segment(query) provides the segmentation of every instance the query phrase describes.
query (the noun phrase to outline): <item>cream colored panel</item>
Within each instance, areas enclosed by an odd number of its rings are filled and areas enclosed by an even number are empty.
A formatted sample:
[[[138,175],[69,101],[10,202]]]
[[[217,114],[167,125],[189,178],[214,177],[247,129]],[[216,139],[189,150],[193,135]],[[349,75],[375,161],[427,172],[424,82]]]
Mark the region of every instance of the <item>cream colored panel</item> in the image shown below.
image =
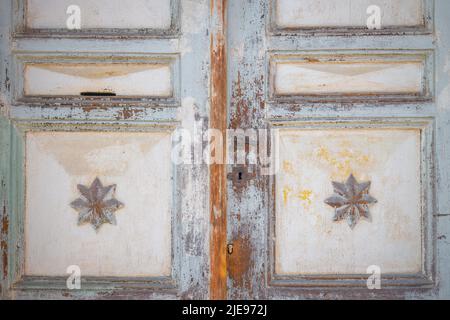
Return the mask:
[[[286,130],[280,132],[280,157],[281,169],[276,178],[276,222],[275,273],[280,274],[365,274],[368,266],[375,265],[380,267],[382,273],[418,273],[421,269],[421,210],[420,187],[420,131],[411,129],[398,130],[382,129]],[[335,193],[331,181],[345,182],[352,173],[360,183],[370,181],[370,194],[378,202],[369,206],[371,219],[361,219],[352,230],[346,221],[333,222],[334,209],[323,202]]]
[[[30,275],[46,275],[51,276],[66,275],[66,268],[71,265],[79,265],[83,276],[169,276],[171,271],[171,163],[170,158],[171,142],[170,133],[110,133],[38,132],[27,134],[26,147],[26,206],[25,229],[25,274]],[[97,232],[88,224],[77,226],[78,213],[69,204],[81,196],[77,184],[89,186],[97,176],[105,186],[116,184],[115,198],[124,204],[123,208],[115,212],[117,225],[103,224]]]
[[[308,62],[276,62],[274,70],[274,90],[276,95],[305,95],[328,94],[365,94],[369,95],[374,94],[421,94],[423,91],[423,81],[424,65],[422,61],[395,61],[391,62],[377,61],[368,61],[354,62],[350,61],[330,62]]]
[[[162,64],[133,64],[129,63],[105,64],[96,63],[90,64],[79,64],[81,63],[64,64],[34,63],[25,65],[25,70],[24,93],[29,96],[40,95],[48,96],[57,95],[79,95],[83,92],[115,93],[120,96],[136,96],[169,97],[172,95],[171,73],[171,66]]]
[[[275,22],[278,27],[283,28],[300,28],[323,27],[366,27],[369,14],[367,14],[367,8],[372,5],[376,5],[380,7],[381,11],[381,27],[406,26],[414,26],[423,25],[423,5],[422,0],[273,0],[276,2],[275,9]]]
[[[66,22],[70,15],[66,13],[69,6],[76,5],[80,7],[81,29],[108,28],[131,29],[139,29],[143,28],[154,29],[166,29],[170,28],[171,22],[171,11],[170,0],[79,0],[75,1],[71,0],[27,0],[26,21],[27,27],[33,29],[51,28],[56,29],[67,29]]]

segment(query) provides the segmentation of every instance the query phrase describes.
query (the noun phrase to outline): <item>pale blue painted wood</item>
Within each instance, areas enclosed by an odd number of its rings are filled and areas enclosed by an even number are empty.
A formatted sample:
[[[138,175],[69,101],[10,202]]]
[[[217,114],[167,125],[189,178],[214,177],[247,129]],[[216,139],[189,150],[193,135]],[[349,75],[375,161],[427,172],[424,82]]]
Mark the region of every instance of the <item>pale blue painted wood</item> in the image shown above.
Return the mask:
[[[317,32],[270,32],[270,5],[272,0],[258,1],[229,1],[228,10],[229,76],[230,126],[261,127],[264,120],[287,124],[308,121],[331,125],[344,121],[357,122],[363,119],[377,125],[385,121],[400,121],[406,125],[411,118],[428,118],[431,124],[426,135],[427,147],[427,177],[424,177],[423,191],[429,205],[426,212],[431,216],[426,239],[426,264],[436,271],[433,286],[424,289],[413,286],[404,290],[383,290],[375,292],[364,289],[346,289],[335,285],[327,289],[310,287],[306,289],[295,288],[295,280],[286,283],[287,287],[269,287],[270,276],[267,272],[272,261],[267,245],[272,241],[267,232],[270,221],[270,199],[273,195],[267,180],[257,177],[243,187],[237,187],[230,181],[228,211],[228,241],[239,243],[247,255],[241,258],[250,260],[241,279],[233,273],[228,280],[230,298],[270,298],[293,299],[318,298],[407,298],[422,299],[449,298],[450,290],[450,215],[450,85],[450,2],[445,0],[426,1],[426,15],[428,23],[425,29],[417,30],[380,32],[373,35],[368,31],[348,30]],[[306,103],[278,104],[267,101],[267,56],[272,52],[324,51],[332,53],[337,51],[362,52],[369,50],[378,50],[404,52],[423,50],[429,52],[431,57],[427,71],[432,83],[430,88],[432,99],[425,101],[399,101],[395,102],[363,101],[335,103]]]
[[[269,197],[266,180],[260,179],[244,190],[229,190],[229,240],[243,239],[251,253],[247,258],[251,260],[244,285],[229,278],[229,298],[283,298],[287,299],[360,297],[371,298],[392,297],[417,298],[450,298],[450,33],[450,0],[435,0],[433,34],[424,33],[401,35],[298,35],[268,36],[267,31],[269,0],[229,1],[228,16],[230,127],[234,123],[242,127],[263,127],[266,120],[336,119],[432,117],[435,121],[435,151],[436,174],[431,177],[436,183],[435,196],[436,204],[435,263],[437,267],[437,284],[435,290],[373,293],[355,290],[330,289],[325,297],[324,291],[280,290],[267,288],[267,266],[270,262],[267,255]],[[193,126],[191,117],[207,126],[208,113],[209,63],[208,23],[209,1],[181,1],[180,24],[182,39],[136,38],[121,40],[108,38],[80,39],[10,37],[12,9],[10,0],[0,0],[0,95],[6,106],[0,106],[0,187],[0,231],[3,227],[5,215],[15,214],[16,219],[23,203],[21,196],[12,189],[20,190],[22,185],[20,164],[23,159],[20,132],[11,127],[10,119],[15,123],[21,122],[58,123],[63,126],[78,121],[99,124],[105,122],[112,124],[140,122],[153,123],[171,123],[175,120],[185,127]],[[161,108],[143,108],[136,106],[88,110],[78,107],[60,109],[26,105],[8,106],[11,99],[10,86],[17,74],[13,73],[11,52],[22,54],[29,52],[56,52],[71,54],[84,52],[101,53],[180,54],[180,95],[181,107]],[[264,110],[266,87],[266,51],[327,50],[361,50],[365,49],[404,50],[432,50],[434,55],[435,85],[434,100],[422,103],[392,103],[374,104],[360,103],[336,105],[330,104],[307,105],[289,110],[278,105],[266,105]],[[208,172],[206,167],[185,166],[176,172],[186,185],[196,186],[188,189],[180,185],[176,192],[183,195],[175,206],[181,215],[178,261],[179,290],[175,293],[158,291],[118,293],[112,289],[99,296],[95,290],[69,293],[71,298],[106,298],[111,294],[118,298],[208,298],[209,243]],[[64,290],[7,290],[15,276],[11,272],[5,280],[4,260],[0,258],[0,275],[3,298],[47,298],[64,297]],[[9,250],[8,255],[8,270],[16,270],[17,265]],[[124,119],[123,114],[128,109],[136,110],[130,118]],[[20,235],[20,230],[15,230],[20,221],[9,228],[16,236]],[[243,92],[243,96],[235,96],[237,88]],[[48,281],[47,288],[55,286],[55,282]],[[192,98],[195,104],[182,104]],[[11,154],[11,148],[20,150]]]
[[[24,34],[19,25],[14,26],[19,33],[12,33],[14,23],[21,23],[20,11],[12,10],[12,0],[0,0],[0,24],[1,30],[0,47],[1,93],[6,103],[0,123],[0,177],[8,182],[0,186],[0,200],[8,202],[6,214],[9,220],[8,244],[10,249],[8,253],[7,280],[0,276],[3,298],[24,299],[29,298],[38,299],[61,298],[86,299],[125,298],[158,299],[204,299],[209,297],[209,200],[208,169],[206,165],[179,166],[175,168],[173,196],[173,271],[170,283],[162,279],[87,279],[86,287],[78,292],[65,290],[65,278],[35,278],[23,277],[23,225],[25,184],[23,175],[25,156],[24,149],[25,135],[28,130],[48,131],[57,130],[76,131],[80,130],[143,131],[161,128],[173,130],[176,126],[193,130],[195,125],[206,126],[209,118],[209,91],[210,47],[209,28],[210,0],[174,0],[172,4],[180,6],[176,8],[176,33],[138,36],[129,32],[127,37],[119,38],[113,35],[96,34],[81,38],[39,34],[38,38],[31,34]],[[177,93],[175,104],[153,103],[126,103],[96,107],[85,105],[60,106],[43,101],[39,104],[14,103],[18,92],[13,96],[11,89],[20,88],[21,72],[17,68],[18,56],[51,56],[58,52],[64,56],[108,55],[113,56],[176,56],[177,62],[174,66],[174,82]],[[6,68],[10,80],[6,86]]]
[[[436,142],[436,151],[438,163],[437,186],[437,213],[438,217],[437,236],[437,260],[439,288],[439,298],[444,299],[450,299],[450,1],[444,0],[435,0],[435,25],[436,33],[434,37],[436,48],[436,119],[437,125]]]
[[[9,224],[9,212],[10,208],[9,204],[10,188],[9,189],[11,168],[10,155],[10,122],[7,117],[8,113],[8,106],[10,82],[11,73],[8,69],[10,56],[9,54],[10,44],[9,32],[11,23],[10,14],[10,1],[6,0],[0,0],[0,287],[0,299],[7,297],[8,291],[8,283],[7,279],[8,275],[8,263],[9,259],[7,231]]]
[[[7,287],[8,251],[8,240],[7,235],[5,232],[9,225],[9,192],[10,170],[10,125],[9,120],[1,115],[0,116],[0,230],[3,232],[0,232],[0,298],[6,297],[7,291]]]

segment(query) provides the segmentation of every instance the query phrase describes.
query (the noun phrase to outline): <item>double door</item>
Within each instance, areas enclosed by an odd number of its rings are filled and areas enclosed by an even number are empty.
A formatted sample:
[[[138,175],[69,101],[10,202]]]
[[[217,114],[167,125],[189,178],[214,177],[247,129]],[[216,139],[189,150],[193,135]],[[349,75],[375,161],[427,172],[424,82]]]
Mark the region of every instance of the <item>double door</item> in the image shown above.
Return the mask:
[[[447,266],[449,247],[449,118],[450,98],[448,60],[450,47],[448,18],[450,7],[446,0],[339,0],[263,0],[259,1],[187,0],[91,1],[5,0],[1,1],[1,134],[0,138],[1,200],[1,289],[4,298],[288,299],[321,298],[425,298],[448,297],[450,290]]]

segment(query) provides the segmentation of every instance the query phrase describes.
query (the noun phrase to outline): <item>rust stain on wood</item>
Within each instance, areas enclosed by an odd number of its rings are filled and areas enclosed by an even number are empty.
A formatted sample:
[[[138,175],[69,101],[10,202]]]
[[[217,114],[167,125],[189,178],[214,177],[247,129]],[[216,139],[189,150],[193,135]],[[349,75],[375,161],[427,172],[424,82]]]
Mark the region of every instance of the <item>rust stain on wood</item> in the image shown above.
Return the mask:
[[[135,117],[144,112],[140,109],[136,109],[124,108],[124,109],[118,112],[117,120],[127,120]]]
[[[88,113],[94,110],[108,110],[108,108],[109,107],[105,106],[98,105],[94,103],[86,106],[83,106],[82,109],[85,113]]]
[[[230,104],[233,106],[230,118],[230,126],[232,129],[256,127],[254,121],[259,118],[261,112],[265,109],[264,90],[263,88],[264,84],[264,77],[262,76],[256,78],[246,82],[251,84],[247,86],[244,80],[242,83],[242,76],[240,70],[237,73],[237,79],[233,83],[233,87]]]
[[[242,238],[236,239],[233,243],[233,254],[229,256],[228,263],[228,269],[229,275],[232,280],[235,287],[240,288],[247,287],[245,288],[251,289],[250,286],[251,286],[250,282],[246,281],[248,277],[248,273],[251,267],[252,260],[252,256],[251,241],[249,241],[248,236],[243,236]]]
[[[236,129],[242,127],[242,125],[249,122],[248,116],[249,118],[249,103],[245,97],[244,93],[247,88],[242,88],[241,81],[241,75],[238,70],[237,80],[233,84],[233,91],[231,97],[231,104],[236,106],[236,110],[231,114],[230,124],[231,128]]]
[[[210,167],[210,201],[211,237],[210,254],[211,258],[210,275],[210,298],[216,300],[222,300],[227,298],[227,273],[226,266],[227,262],[226,249],[227,232],[226,228],[227,224],[226,183],[226,166],[221,164],[212,164]],[[211,34],[211,98],[210,127],[216,129],[221,130],[224,135],[227,127],[227,65],[225,31],[226,27],[225,12],[227,4],[227,0],[211,0],[211,11],[212,19],[217,19],[218,25],[215,30]],[[223,154],[226,155],[226,147],[224,144]]]
[[[259,158],[257,165],[251,164],[247,160],[242,171],[235,167],[236,175],[230,175],[231,188],[227,191],[230,210],[228,219],[229,235],[233,243],[234,251],[232,255],[228,255],[227,269],[228,275],[228,298],[233,299],[264,299],[266,295],[265,263],[264,258],[265,254],[264,213],[267,208],[265,196],[269,179],[260,172],[261,164]],[[264,20],[265,2],[243,2],[242,6],[230,6],[230,13],[237,22],[235,27],[240,29],[231,33],[228,40],[231,49],[238,48],[235,55],[229,55],[230,61],[239,66],[230,70],[230,97],[229,128],[246,130],[267,128],[267,124],[264,120],[265,116],[265,77],[263,71],[265,67],[265,62],[261,52],[265,35],[263,27],[257,23]],[[249,155],[249,149],[246,142],[245,154]],[[265,152],[261,150],[256,152]]]

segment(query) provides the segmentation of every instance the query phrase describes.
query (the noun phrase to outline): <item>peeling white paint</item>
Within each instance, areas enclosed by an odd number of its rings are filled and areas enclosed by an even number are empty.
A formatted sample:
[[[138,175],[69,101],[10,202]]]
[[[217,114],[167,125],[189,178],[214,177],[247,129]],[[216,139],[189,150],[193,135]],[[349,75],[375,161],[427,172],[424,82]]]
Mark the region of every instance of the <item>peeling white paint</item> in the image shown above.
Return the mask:
[[[68,265],[79,265],[83,276],[166,276],[171,274],[171,194],[172,190],[170,152],[170,133],[89,133],[37,132],[27,134],[26,193],[25,246],[25,271],[27,275],[64,276]],[[88,225],[77,226],[77,212],[70,207],[70,203],[80,196],[76,184],[90,185],[97,176],[105,185],[116,184],[116,198],[124,204],[124,208],[116,211],[117,226],[104,224],[97,233]]]
[[[368,62],[322,62],[318,63],[300,62],[284,62],[276,64],[274,72],[274,79],[275,93],[281,95],[322,94],[345,93],[352,93],[356,94],[365,93],[421,93],[423,90],[423,81],[424,67],[423,63],[419,61],[401,62]]]
[[[170,97],[173,93],[171,67],[169,65],[157,64],[131,64],[127,63],[115,64],[101,63],[89,64],[55,64],[31,63],[25,65],[24,78],[24,93],[31,96],[36,95],[52,96],[53,95],[79,95],[84,92],[114,93],[121,96],[140,96],[163,97]]]
[[[276,274],[364,274],[368,266],[375,265],[380,266],[383,273],[417,273],[421,271],[422,263],[422,224],[420,180],[420,130],[363,129],[321,130],[280,130],[280,153],[282,169],[276,178]],[[370,206],[371,222],[362,218],[352,230],[345,221],[333,222],[334,209],[323,202],[333,194],[332,181],[345,182],[350,174],[354,174],[358,182],[371,181],[370,194],[379,202]]]
[[[27,0],[27,8],[26,19],[28,27],[38,29],[47,28],[62,29],[66,29],[66,20],[70,17],[66,13],[67,9],[70,5],[75,4],[81,9],[81,29],[90,28],[115,28],[122,29],[126,28],[133,29],[145,28],[164,29],[168,29],[171,24],[171,9],[170,0],[135,0],[131,1],[117,0],[98,0],[94,1],[84,0]]]
[[[276,3],[276,22],[279,27],[287,28],[298,27],[356,27],[365,27],[368,16],[367,13],[367,8],[372,5],[380,6],[382,17],[381,24],[382,28],[389,26],[415,26],[423,24],[423,5],[422,0],[397,0],[393,1],[389,0],[274,0]]]

